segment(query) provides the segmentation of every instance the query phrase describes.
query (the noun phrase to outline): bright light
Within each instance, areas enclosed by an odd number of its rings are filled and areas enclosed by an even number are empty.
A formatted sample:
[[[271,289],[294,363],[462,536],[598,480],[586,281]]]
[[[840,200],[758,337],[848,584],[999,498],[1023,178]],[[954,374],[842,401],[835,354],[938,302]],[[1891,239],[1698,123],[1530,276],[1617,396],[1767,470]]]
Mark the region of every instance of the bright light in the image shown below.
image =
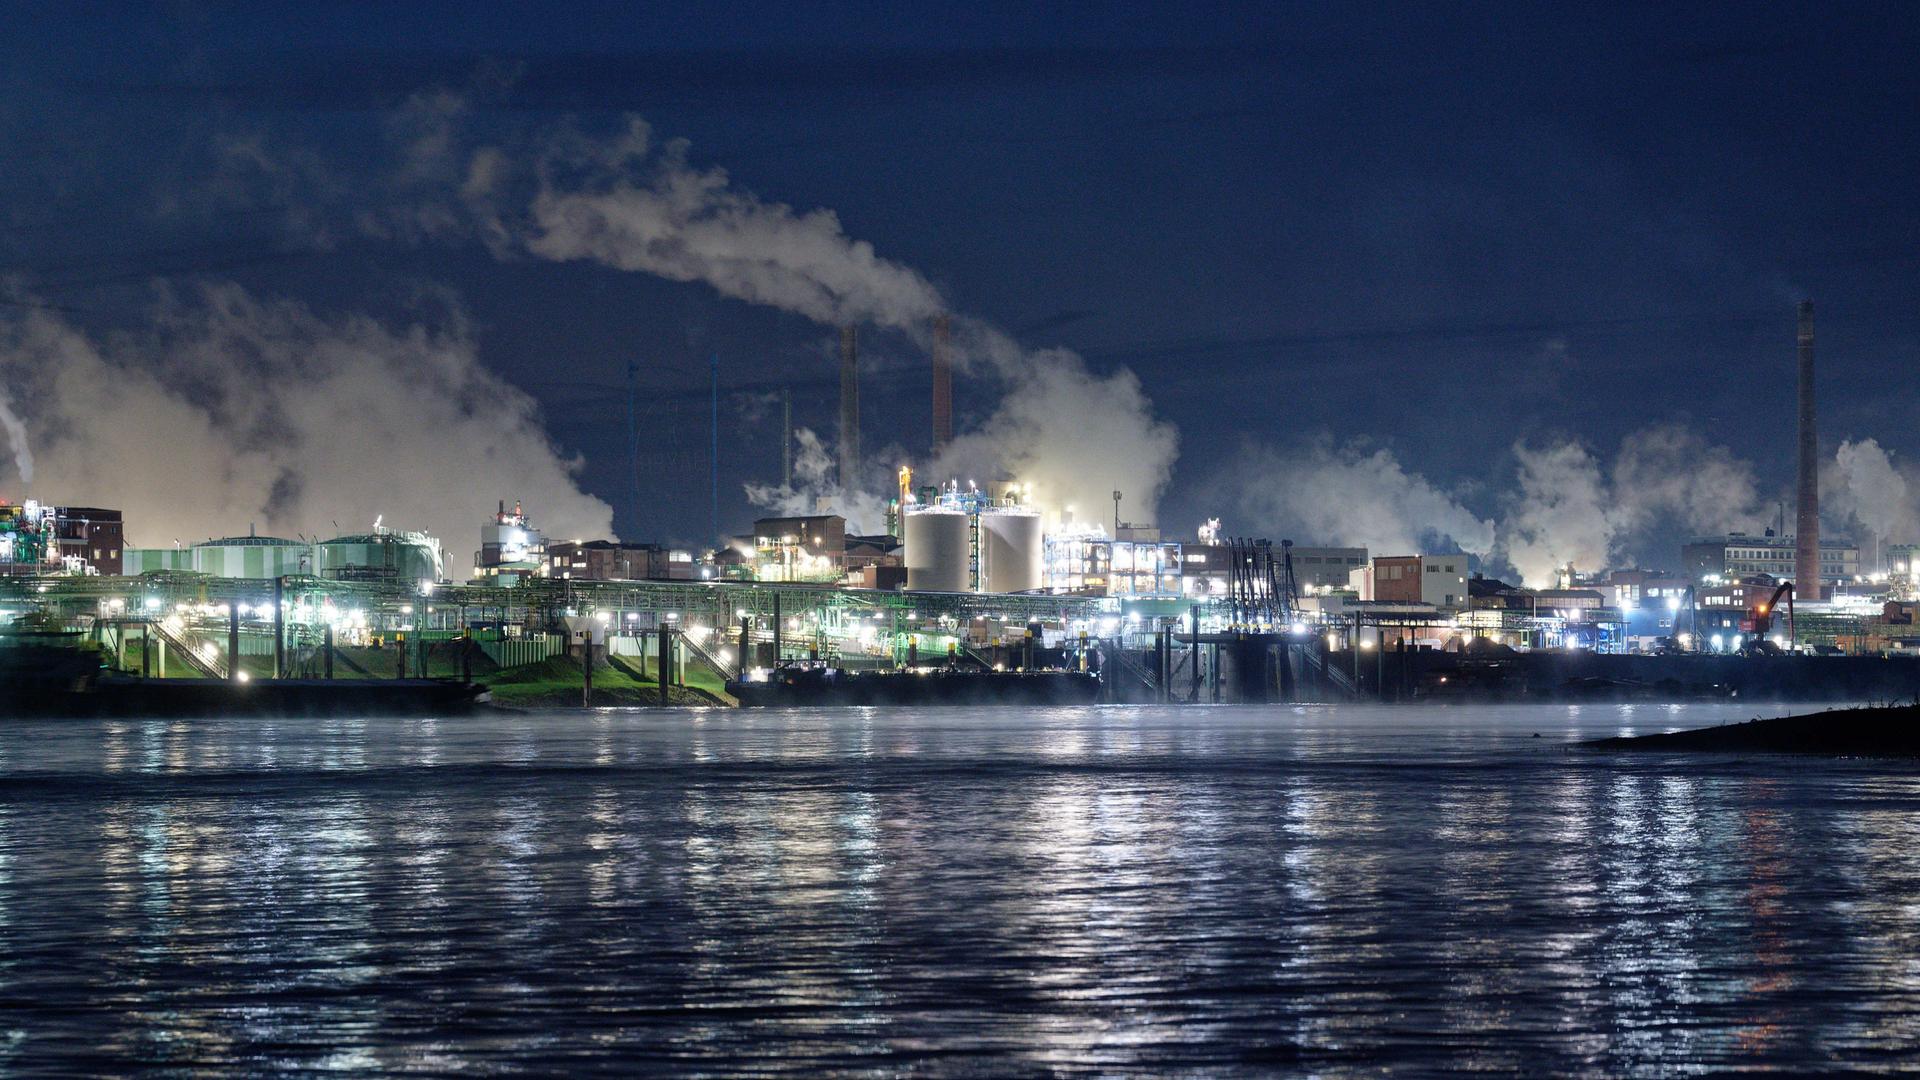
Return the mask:
[[[1360,640],[1359,647],[1363,650],[1374,648],[1374,642],[1370,640]]]
[[[1295,635],[1305,635],[1307,628],[1305,622],[1295,621],[1290,625],[1290,631]]]
[[[612,615],[608,612],[602,611],[596,613],[595,618],[598,622],[605,624],[609,622]]]
[[[243,683],[250,681],[250,675],[244,671],[236,672],[236,680]]]
[[[1669,597],[1667,601],[1668,610],[1677,612],[1680,607],[1680,599],[1676,596],[1674,597]]]
[[[148,596],[143,602],[143,607],[149,611],[158,610],[161,606],[161,601],[158,597]]]
[[[1720,634],[1713,634],[1710,639],[1710,644],[1713,649],[1718,651],[1723,649],[1725,638]]]

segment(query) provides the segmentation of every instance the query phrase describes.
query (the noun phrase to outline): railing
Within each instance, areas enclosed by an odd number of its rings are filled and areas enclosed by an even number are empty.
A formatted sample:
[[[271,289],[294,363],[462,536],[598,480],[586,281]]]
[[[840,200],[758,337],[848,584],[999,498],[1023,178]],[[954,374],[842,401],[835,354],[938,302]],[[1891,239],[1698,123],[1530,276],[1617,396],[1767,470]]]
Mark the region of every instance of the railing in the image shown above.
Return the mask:
[[[146,628],[167,645],[171,646],[190,667],[209,678],[224,679],[228,677],[227,666],[208,660],[185,634],[175,631],[163,621],[155,620],[145,623]]]

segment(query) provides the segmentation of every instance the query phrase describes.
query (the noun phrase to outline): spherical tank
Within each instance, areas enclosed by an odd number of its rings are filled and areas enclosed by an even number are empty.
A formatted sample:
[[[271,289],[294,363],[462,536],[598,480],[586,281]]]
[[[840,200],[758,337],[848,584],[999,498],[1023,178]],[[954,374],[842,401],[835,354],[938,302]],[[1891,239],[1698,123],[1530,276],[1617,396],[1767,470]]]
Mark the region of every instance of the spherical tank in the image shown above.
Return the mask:
[[[1043,588],[1043,530],[1040,515],[1024,510],[993,510],[980,515],[981,575],[981,591],[999,593],[1027,592]]]
[[[968,516],[963,512],[938,507],[907,512],[902,519],[904,551],[907,574],[907,589],[917,591],[964,592],[970,590],[970,525]]]

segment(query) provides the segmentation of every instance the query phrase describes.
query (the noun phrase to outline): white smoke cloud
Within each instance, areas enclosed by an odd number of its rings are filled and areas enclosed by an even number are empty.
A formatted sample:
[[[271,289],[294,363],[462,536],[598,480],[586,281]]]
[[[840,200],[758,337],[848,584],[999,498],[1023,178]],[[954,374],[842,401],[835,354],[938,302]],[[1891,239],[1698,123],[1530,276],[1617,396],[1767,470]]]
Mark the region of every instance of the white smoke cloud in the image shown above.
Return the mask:
[[[24,422],[12,408],[11,398],[4,390],[0,390],[0,424],[5,430],[13,456],[17,474],[24,486],[30,488],[34,479],[34,462],[28,430]]]
[[[1876,537],[1883,546],[1888,543],[1910,543],[1920,539],[1920,470],[1909,462],[1898,462],[1873,438],[1842,442],[1828,468],[1822,469],[1823,508],[1830,519],[1854,524],[1867,535],[1855,538],[1861,542]]]
[[[1486,557],[1496,573],[1512,569],[1530,586],[1553,585],[1562,566],[1588,572],[1624,565],[1659,565],[1674,552],[1649,548],[1653,540],[1671,541],[1678,533],[1710,533],[1755,528],[1765,517],[1752,468],[1725,448],[1709,444],[1680,425],[1657,425],[1626,435],[1610,468],[1579,442],[1514,445],[1515,487],[1493,499],[1502,513],[1496,522],[1471,510],[1467,498],[1406,469],[1392,451],[1360,440],[1339,446],[1324,437],[1293,453],[1250,445],[1233,467],[1234,481],[1220,486],[1235,495],[1237,511],[1248,527],[1310,543],[1363,545],[1376,554],[1461,550]]]
[[[1552,583],[1559,568],[1570,564],[1582,572],[1649,560],[1657,564],[1672,553],[1646,550],[1649,538],[1673,539],[1675,534],[1712,534],[1755,530],[1766,517],[1751,466],[1724,447],[1714,446],[1679,424],[1663,424],[1635,431],[1624,438],[1610,470],[1603,472],[1599,459],[1577,441],[1538,447],[1518,443],[1513,450],[1518,466],[1518,489],[1509,499],[1495,554],[1504,557],[1530,586]]]
[[[1495,553],[1513,566],[1527,585],[1551,585],[1559,568],[1571,564],[1581,570],[1597,570],[1606,567],[1617,523],[1609,515],[1610,500],[1597,459],[1581,445],[1569,442],[1538,449],[1519,442],[1512,449],[1518,464],[1518,487],[1506,517],[1501,522]]]
[[[1615,503],[1616,531],[1626,535],[1676,520],[1692,531],[1707,534],[1750,530],[1766,518],[1752,466],[1722,446],[1715,446],[1680,424],[1665,424],[1636,431],[1623,439],[1612,472],[1612,493]]]
[[[1249,528],[1313,544],[1364,546],[1373,554],[1402,554],[1456,549],[1484,554],[1493,543],[1494,522],[1478,517],[1451,494],[1420,475],[1407,472],[1392,451],[1359,441],[1337,446],[1323,438],[1292,454],[1268,447],[1248,446],[1233,470],[1249,479],[1240,489],[1236,508]]]
[[[782,517],[836,514],[846,518],[849,533],[878,534],[884,531],[888,501],[883,497],[859,491],[845,492],[836,482],[837,461],[822,438],[811,429],[802,427],[794,430],[793,484],[747,484],[744,489],[750,503],[770,516]]]
[[[1169,481],[1179,441],[1175,427],[1154,417],[1152,407],[1136,376],[1125,368],[1109,375],[1094,373],[1076,353],[1055,349],[1027,354],[1022,362],[996,362],[1002,396],[997,410],[976,429],[958,434],[944,453],[923,474],[934,483],[1011,479],[1031,486],[1033,503],[1057,517],[1071,507],[1077,521],[1104,521],[1114,490],[1123,492],[1121,515],[1132,523],[1153,523],[1159,499]]]
[[[462,101],[456,94],[420,94],[391,124],[400,162],[390,181],[396,204],[362,220],[374,235],[403,239],[474,235],[502,258],[526,255],[556,261],[584,261],[679,281],[704,283],[723,296],[788,311],[825,325],[868,324],[904,332],[924,357],[930,348],[930,321],[950,307],[928,279],[849,235],[831,209],[801,211],[741,189],[724,169],[692,165],[684,140],[658,140],[646,122],[632,117],[616,135],[597,139],[567,127],[512,145],[474,146],[461,142]],[[1078,355],[1059,349],[1029,351],[979,319],[952,319],[955,366],[1000,387],[1000,406],[974,431],[961,434],[945,457],[922,472],[936,478],[1006,476],[1032,482],[1045,506],[1090,508],[1107,502],[1113,489],[1125,491],[1128,516],[1151,521],[1172,469],[1179,442],[1172,426],[1158,420],[1132,372],[1095,373]],[[875,531],[897,461],[870,452],[855,491],[841,491],[824,476],[784,497],[758,486],[748,493],[761,507],[829,506]]]
[[[368,529],[378,515],[390,526],[426,530],[446,542],[451,572],[458,574],[497,498],[524,498],[537,523],[555,536],[610,534],[611,508],[580,491],[573,478],[581,462],[561,456],[543,431],[535,402],[480,365],[469,330],[456,311],[439,326],[387,327],[365,318],[324,319],[298,303],[263,303],[235,286],[210,286],[190,296],[163,298],[151,329],[142,335],[96,339],[46,313],[0,324],[0,379],[17,388],[27,427],[40,449],[37,495],[46,501],[115,507],[125,511],[129,546],[159,546],[248,529],[315,536]]]
[[[871,244],[847,236],[835,212],[823,208],[802,213],[735,187],[725,170],[690,166],[683,139],[657,144],[647,123],[630,117],[625,132],[609,140],[568,137],[555,142],[538,162],[538,185],[519,236],[530,254],[556,261],[584,260],[679,281],[702,282],[728,297],[788,310],[829,326],[863,321],[895,328],[919,327],[945,308],[938,293],[918,272],[878,256]]]

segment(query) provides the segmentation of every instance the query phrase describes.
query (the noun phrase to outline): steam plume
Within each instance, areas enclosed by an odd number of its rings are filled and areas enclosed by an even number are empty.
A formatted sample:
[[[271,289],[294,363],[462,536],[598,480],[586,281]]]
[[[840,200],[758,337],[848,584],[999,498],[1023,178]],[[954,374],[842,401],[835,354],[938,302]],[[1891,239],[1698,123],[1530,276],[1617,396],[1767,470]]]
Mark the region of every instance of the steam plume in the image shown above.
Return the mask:
[[[1828,493],[1825,509],[1836,518],[1852,522],[1883,544],[1920,541],[1920,478],[1911,464],[1896,462],[1873,438],[1841,442],[1827,475],[1822,478],[1822,491]]]
[[[1375,555],[1455,550],[1483,553],[1493,544],[1494,522],[1478,517],[1453,496],[1423,477],[1406,471],[1392,451],[1359,441],[1337,446],[1324,437],[1294,454],[1250,444],[1234,467],[1252,479],[1240,492],[1236,507],[1251,528],[1276,535],[1306,538],[1309,542],[1366,547]]]
[[[17,472],[24,486],[30,489],[34,479],[34,462],[27,428],[24,422],[13,409],[9,395],[4,391],[0,391],[0,427],[4,427],[14,459]]]
[[[685,140],[659,140],[644,121],[632,117],[613,137],[598,139],[567,128],[512,146],[466,146],[460,136],[461,102],[448,94],[422,94],[394,123],[402,160],[392,182],[403,199],[362,224],[377,235],[416,238],[467,232],[502,256],[590,262],[678,281],[705,283],[723,296],[789,311],[827,327],[864,322],[904,333],[925,356],[930,319],[951,308],[921,273],[877,254],[871,243],[850,237],[832,210],[800,211],[738,187],[724,169],[692,165]],[[1052,506],[1104,504],[1114,489],[1125,490],[1131,515],[1150,520],[1178,452],[1175,431],[1158,420],[1132,372],[1096,373],[1071,351],[1029,351],[979,320],[955,318],[953,346],[955,364],[1002,389],[1001,405],[973,432],[962,435],[926,473],[934,479],[1008,477],[1026,481]],[[869,518],[892,485],[878,467],[851,493],[823,477],[796,482],[794,500]],[[756,486],[748,494],[764,506],[775,490]]]
[[[18,388],[41,453],[40,490],[48,497],[124,509],[130,546],[153,546],[204,539],[211,530],[238,534],[251,523],[280,534],[332,535],[333,529],[364,530],[381,514],[392,526],[425,530],[445,540],[455,568],[498,497],[526,499],[537,523],[556,535],[607,536],[612,512],[604,502],[581,493],[573,480],[580,461],[560,456],[542,429],[535,402],[482,367],[464,319],[454,310],[440,324],[390,328],[365,318],[325,319],[296,303],[262,303],[235,286],[211,286],[185,297],[163,297],[148,333],[98,340],[44,312],[0,325],[0,375]]]

